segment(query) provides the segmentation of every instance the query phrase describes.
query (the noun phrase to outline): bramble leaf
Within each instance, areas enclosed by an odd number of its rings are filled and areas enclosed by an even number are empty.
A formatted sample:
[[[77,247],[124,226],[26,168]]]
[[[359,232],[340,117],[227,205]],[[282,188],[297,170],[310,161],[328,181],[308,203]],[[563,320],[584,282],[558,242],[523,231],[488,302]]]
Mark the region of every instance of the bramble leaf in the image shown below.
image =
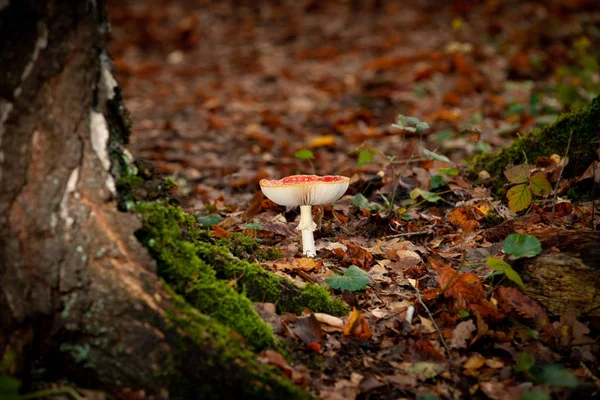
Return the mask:
[[[366,210],[371,212],[375,212],[379,210],[379,205],[375,203],[371,202],[365,197],[361,194],[359,193],[352,197],[352,204],[362,210]]]
[[[369,277],[366,272],[365,272],[353,264],[344,271],[344,275],[333,275],[325,279],[330,288],[342,290],[357,291],[365,289],[369,281]]]
[[[411,199],[415,200],[419,197],[421,197],[425,200],[429,202],[435,203],[436,202],[442,200],[442,198],[436,194],[419,188],[416,188],[411,191],[409,195]]]
[[[528,182],[530,175],[530,165],[517,165],[509,168],[503,172],[508,181],[515,184],[524,183]]]
[[[298,151],[294,154],[295,158],[302,160],[314,159],[314,155],[312,151],[307,149],[303,149]]]
[[[442,175],[435,175],[431,177],[430,186],[431,190],[436,189],[446,186],[447,184]]]
[[[373,161],[375,152],[371,149],[367,149],[360,152],[358,158],[357,163],[359,167],[363,166],[372,162]]]
[[[548,196],[551,192],[551,186],[544,173],[539,172],[533,176],[530,180],[529,185],[533,193],[537,196],[544,196],[542,197]]]
[[[487,265],[492,269],[496,271],[500,271],[504,273],[507,278],[522,288],[525,286],[520,276],[509,264],[502,260],[497,258],[492,257],[488,257],[486,261]]]
[[[508,200],[509,208],[512,212],[518,212],[527,208],[531,204],[532,196],[531,191],[528,185],[524,183],[512,187],[508,190],[507,195]]]
[[[450,161],[447,156],[440,155],[432,151],[423,148],[422,152],[423,156],[427,158],[443,162],[450,163]]]
[[[537,237],[533,235],[521,234],[512,234],[507,236],[505,240],[503,249],[506,254],[510,254],[514,258],[518,259],[519,258],[527,257],[529,258],[534,257],[541,253],[542,250],[541,243]]]

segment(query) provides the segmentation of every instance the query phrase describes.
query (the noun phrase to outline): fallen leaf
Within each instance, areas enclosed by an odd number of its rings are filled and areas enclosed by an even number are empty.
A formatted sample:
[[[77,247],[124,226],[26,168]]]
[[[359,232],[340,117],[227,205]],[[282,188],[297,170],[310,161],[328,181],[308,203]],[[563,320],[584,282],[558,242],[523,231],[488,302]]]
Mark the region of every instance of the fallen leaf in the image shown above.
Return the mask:
[[[325,136],[322,136],[311,139],[308,144],[308,147],[312,148],[329,146],[333,146],[336,144],[336,140],[335,136],[329,135]]]
[[[477,328],[471,319],[461,322],[453,329],[450,344],[450,348],[467,348],[467,341],[470,340],[473,335],[473,333]]]
[[[497,298],[501,309],[505,309],[508,313],[514,316],[534,323],[534,328],[541,332],[541,337],[547,342],[552,341],[552,326],[547,314],[537,302],[515,288],[499,287],[496,291]]]
[[[278,368],[283,371],[286,376],[291,377],[293,372],[293,368],[289,365],[283,356],[279,353],[273,350],[265,350],[258,356],[258,360],[266,364],[274,366]]]
[[[343,329],[345,325],[342,319],[328,314],[320,313],[314,313],[315,318],[321,323],[338,329],[343,330]]]
[[[481,354],[477,353],[475,353],[468,358],[463,365],[463,368],[473,370],[478,369],[485,365],[486,359]]]
[[[295,335],[306,344],[309,345],[315,343],[321,343],[323,336],[323,332],[319,322],[312,312],[309,316],[300,318],[296,321],[292,330]]]
[[[278,259],[262,264],[270,265],[279,270],[284,270],[295,271],[293,270],[311,271],[320,270],[324,268],[323,263],[312,258],[306,257],[300,258],[288,258]]]
[[[350,315],[349,320],[343,331],[344,335],[349,336],[355,336],[362,340],[367,340],[373,335],[365,319],[363,314],[354,307]]]

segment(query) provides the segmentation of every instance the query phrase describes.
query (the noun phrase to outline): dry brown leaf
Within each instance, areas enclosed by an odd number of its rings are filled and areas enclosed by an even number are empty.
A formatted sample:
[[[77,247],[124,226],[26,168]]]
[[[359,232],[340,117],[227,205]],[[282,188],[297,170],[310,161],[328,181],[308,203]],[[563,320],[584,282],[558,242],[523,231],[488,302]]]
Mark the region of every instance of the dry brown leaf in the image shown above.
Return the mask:
[[[303,257],[301,258],[287,258],[279,259],[268,262],[263,264],[272,266],[278,270],[287,270],[292,271],[296,270],[309,271],[316,271],[320,270],[324,268],[322,261],[317,261],[313,258]]]
[[[344,326],[345,326],[344,321],[340,318],[327,314],[323,313],[314,313],[315,318],[321,323],[336,328],[340,330],[343,330]]]
[[[541,333],[540,337],[546,342],[551,342],[553,339],[552,325],[547,314],[537,302],[515,288],[499,287],[496,292],[500,308],[506,310],[507,313],[512,314],[516,317],[534,322],[534,327]]]
[[[468,320],[460,322],[453,330],[450,344],[450,348],[467,348],[467,341],[469,341],[473,335],[473,332],[477,329],[475,325],[472,320]]]

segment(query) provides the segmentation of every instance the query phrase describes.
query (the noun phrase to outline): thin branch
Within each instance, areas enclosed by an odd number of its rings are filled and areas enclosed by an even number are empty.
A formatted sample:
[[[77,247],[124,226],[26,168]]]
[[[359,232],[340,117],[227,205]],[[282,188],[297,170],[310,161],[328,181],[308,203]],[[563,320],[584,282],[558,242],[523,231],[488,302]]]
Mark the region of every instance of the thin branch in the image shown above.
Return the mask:
[[[554,193],[552,205],[552,209],[551,224],[555,223],[554,222],[555,214],[555,207],[560,183],[566,163],[567,157],[569,153],[570,145],[573,133],[573,130],[571,130],[567,145],[566,151],[562,161],[563,164],[557,181]]]
[[[423,301],[420,293],[419,289],[411,284],[415,291],[420,305],[424,308],[429,317],[432,322],[432,324],[438,333],[441,342],[447,352],[449,361],[453,359],[449,348],[447,344],[439,327],[435,321],[433,316],[429,309]]]

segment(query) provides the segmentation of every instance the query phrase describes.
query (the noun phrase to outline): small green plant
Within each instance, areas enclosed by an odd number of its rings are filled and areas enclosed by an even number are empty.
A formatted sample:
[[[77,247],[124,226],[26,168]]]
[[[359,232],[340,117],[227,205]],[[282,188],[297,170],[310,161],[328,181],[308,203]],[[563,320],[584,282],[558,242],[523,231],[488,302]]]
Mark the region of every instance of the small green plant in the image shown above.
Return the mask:
[[[366,197],[359,193],[352,197],[352,204],[359,208],[361,210],[365,210],[371,212],[375,212],[379,211],[380,207],[378,204],[369,201]]]
[[[345,270],[343,275],[333,275],[327,278],[326,281],[330,288],[334,289],[354,291],[364,290],[369,282],[369,278],[368,274],[355,265],[352,265]]]
[[[429,124],[425,122],[421,121],[415,117],[409,117],[399,114],[397,117],[396,123],[391,126],[395,128],[415,133],[420,133],[428,129],[429,129]]]
[[[511,259],[515,260],[521,258],[530,258],[540,254],[542,250],[540,241],[534,235],[518,234],[510,234],[505,240],[503,248],[504,252],[509,255]],[[525,286],[519,274],[514,270],[510,264],[498,258],[492,257],[488,257],[486,263],[491,269],[497,272],[502,273],[510,280],[522,288]]]
[[[314,165],[312,161],[314,158],[314,154],[311,150],[307,149],[303,149],[298,151],[294,154],[295,158],[299,159],[300,160],[304,160],[308,161],[309,164],[313,173],[315,173],[315,170]]]
[[[199,213],[196,213],[195,216],[197,221],[204,227],[209,227],[220,222],[222,219],[220,215],[219,214],[215,214],[203,215]]]
[[[551,186],[544,173],[537,171],[527,164],[510,167],[503,172],[508,181],[515,186],[509,189],[506,195],[508,200],[509,209],[513,212],[518,212],[528,208],[531,204],[534,195],[540,197],[548,196],[551,192]]]

